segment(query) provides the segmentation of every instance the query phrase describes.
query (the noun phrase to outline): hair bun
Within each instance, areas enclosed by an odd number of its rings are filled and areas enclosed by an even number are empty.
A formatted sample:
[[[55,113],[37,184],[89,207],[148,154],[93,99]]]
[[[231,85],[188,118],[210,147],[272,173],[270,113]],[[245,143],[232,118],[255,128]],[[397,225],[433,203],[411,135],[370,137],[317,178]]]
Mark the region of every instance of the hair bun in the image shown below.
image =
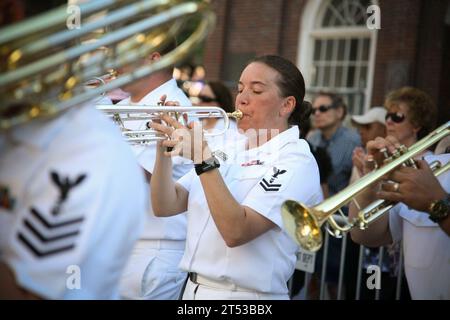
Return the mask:
[[[310,117],[312,112],[312,104],[308,101],[304,100],[301,105],[302,113],[302,119],[305,119]]]
[[[290,125],[298,125],[306,120],[310,117],[312,110],[312,105],[308,101],[303,101],[300,106],[297,104],[294,110],[291,114],[288,121]]]

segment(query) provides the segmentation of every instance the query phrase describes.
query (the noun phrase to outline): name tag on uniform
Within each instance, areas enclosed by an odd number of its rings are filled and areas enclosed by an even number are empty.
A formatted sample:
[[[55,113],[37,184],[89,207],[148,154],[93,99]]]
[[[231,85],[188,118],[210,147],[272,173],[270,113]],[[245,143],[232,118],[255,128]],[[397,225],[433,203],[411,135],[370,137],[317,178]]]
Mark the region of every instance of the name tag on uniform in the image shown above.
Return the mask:
[[[301,248],[298,249],[297,256],[296,269],[299,270],[310,273],[314,273],[315,259],[316,254],[312,252],[306,251]]]

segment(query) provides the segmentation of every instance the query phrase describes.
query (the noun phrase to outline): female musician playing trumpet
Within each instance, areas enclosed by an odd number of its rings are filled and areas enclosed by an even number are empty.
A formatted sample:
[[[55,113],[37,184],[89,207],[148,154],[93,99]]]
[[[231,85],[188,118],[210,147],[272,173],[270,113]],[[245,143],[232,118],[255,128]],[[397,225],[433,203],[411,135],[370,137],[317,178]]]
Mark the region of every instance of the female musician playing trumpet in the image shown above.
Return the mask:
[[[194,133],[197,129],[193,123],[186,128],[166,115],[164,119],[171,127],[156,123],[152,124],[153,128],[170,136],[175,129],[187,131],[182,139],[166,140],[160,143],[152,179],[152,202],[155,215],[173,215],[188,210],[188,232],[185,253],[179,266],[190,273],[183,299],[288,299],[287,281],[294,271],[297,247],[284,230],[280,212],[281,205],[286,198],[296,199],[313,205],[322,199],[318,168],[306,142],[299,139],[298,127],[289,125],[302,117],[309,116],[310,104],[304,103],[305,85],[301,73],[292,63],[278,56],[263,56],[252,61],[243,71],[239,81],[236,107],[243,112],[243,117],[238,122],[238,128],[245,133],[247,138],[245,148],[226,148],[227,161],[220,161],[212,155],[206,142],[197,153],[188,151],[195,149]],[[196,164],[194,169],[176,183],[172,181],[170,158],[179,149],[183,149],[183,156],[193,159]],[[166,147],[175,147],[174,151],[168,152]]]

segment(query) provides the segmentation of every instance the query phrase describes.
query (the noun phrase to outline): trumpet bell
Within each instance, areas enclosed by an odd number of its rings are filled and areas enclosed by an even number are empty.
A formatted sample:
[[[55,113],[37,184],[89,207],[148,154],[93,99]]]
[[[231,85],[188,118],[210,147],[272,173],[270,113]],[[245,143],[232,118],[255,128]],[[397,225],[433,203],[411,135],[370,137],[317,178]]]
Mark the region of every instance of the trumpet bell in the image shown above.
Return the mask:
[[[316,218],[316,217],[309,208],[298,202],[292,200],[288,200],[283,203],[281,212],[285,228],[290,237],[301,247],[306,250],[313,252],[319,250],[323,242],[323,237],[320,228],[320,223]]]

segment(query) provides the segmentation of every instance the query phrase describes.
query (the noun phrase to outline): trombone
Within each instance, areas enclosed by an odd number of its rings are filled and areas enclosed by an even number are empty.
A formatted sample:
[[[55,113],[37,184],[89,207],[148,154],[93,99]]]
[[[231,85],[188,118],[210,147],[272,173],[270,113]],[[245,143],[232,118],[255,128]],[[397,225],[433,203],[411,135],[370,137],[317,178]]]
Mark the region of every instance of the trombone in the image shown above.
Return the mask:
[[[145,144],[160,140],[166,139],[167,137],[150,128],[148,124],[152,121],[156,121],[161,120],[162,115],[167,114],[173,117],[184,125],[187,125],[184,117],[196,119],[215,118],[222,118],[224,121],[224,129],[213,132],[205,132],[203,136],[208,137],[222,135],[228,130],[230,123],[230,118],[241,119],[243,115],[241,111],[237,110],[231,113],[227,113],[221,107],[212,107],[192,106],[188,107],[180,106],[131,106],[97,105],[96,108],[106,114],[120,127],[125,138],[130,144]],[[127,129],[125,123],[128,121],[147,121],[147,130],[133,130]]]
[[[345,233],[356,227],[362,230],[366,229],[370,224],[392,208],[396,203],[379,199],[361,209],[354,198],[359,194],[399,166],[414,166],[414,157],[450,134],[450,121],[447,122],[413,145],[409,149],[405,147],[399,149],[390,157],[385,160],[385,165],[373,171],[321,203],[313,207],[308,207],[298,202],[292,200],[288,200],[283,203],[281,211],[283,220],[286,230],[292,239],[304,249],[313,252],[319,250],[323,242],[323,238],[321,227],[325,222],[328,222],[327,230],[333,237],[340,237]],[[342,213],[341,208],[349,203],[353,200],[360,211],[357,217],[351,221]],[[443,166],[438,161],[434,161],[430,166],[435,176],[442,174],[450,169],[450,162]],[[336,218],[332,216],[337,212],[341,213]]]

